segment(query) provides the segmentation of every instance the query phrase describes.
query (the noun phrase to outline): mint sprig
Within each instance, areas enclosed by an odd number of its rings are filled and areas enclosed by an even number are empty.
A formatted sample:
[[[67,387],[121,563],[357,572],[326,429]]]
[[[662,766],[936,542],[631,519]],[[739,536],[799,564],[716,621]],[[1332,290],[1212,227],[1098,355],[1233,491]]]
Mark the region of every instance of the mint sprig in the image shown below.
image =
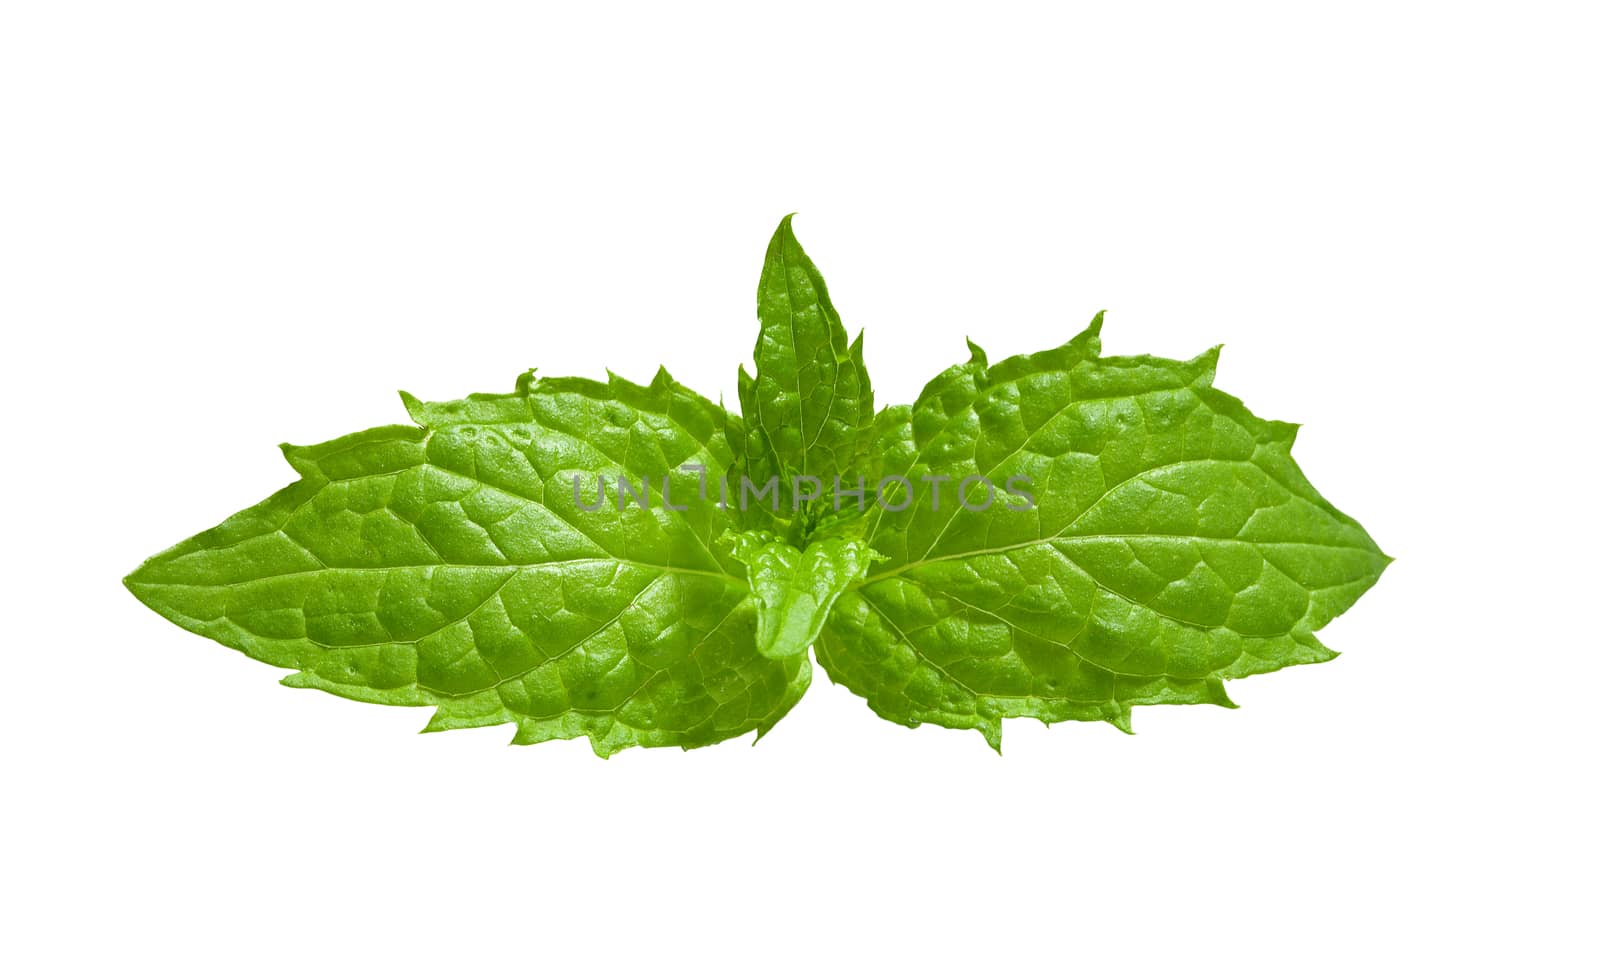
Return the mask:
[[[755,376],[739,371],[739,417],[659,372],[650,384],[523,375],[512,393],[430,403],[402,394],[413,425],[376,428],[314,446],[283,449],[301,479],[273,496],[147,561],[124,581],[140,601],[181,626],[292,672],[283,682],[370,702],[433,707],[429,730],[513,724],[517,744],[584,736],[601,756],[633,745],[694,747],[772,728],[807,689],[812,646],[826,671],[891,721],[976,729],[998,750],[1003,718],[1103,720],[1128,730],[1133,706],[1170,703],[1229,704],[1224,681],[1334,656],[1314,634],[1376,582],[1388,560],[1358,524],[1319,496],[1290,457],[1295,426],[1262,420],[1213,385],[1216,349],[1189,360],[1100,356],[1100,319],[1060,348],[990,364],[981,349],[932,380],[914,404],[875,411],[860,335],[850,343],[823,280],[783,219],[768,249],[759,286]]]

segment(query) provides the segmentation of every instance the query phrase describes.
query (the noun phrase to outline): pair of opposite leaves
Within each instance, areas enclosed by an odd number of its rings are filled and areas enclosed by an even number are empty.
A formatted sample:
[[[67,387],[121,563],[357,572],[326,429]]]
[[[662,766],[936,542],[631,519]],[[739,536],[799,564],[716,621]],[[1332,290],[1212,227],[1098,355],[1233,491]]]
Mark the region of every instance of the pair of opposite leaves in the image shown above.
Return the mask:
[[[1064,346],[990,365],[981,348],[931,381],[914,404],[875,411],[859,334],[852,344],[786,217],[770,242],[759,286],[755,377],[739,371],[740,418],[658,372],[650,384],[522,375],[513,393],[430,403],[401,394],[416,426],[387,426],[284,452],[300,481],[149,560],[125,580],[137,598],[178,625],[293,672],[283,682],[369,702],[434,707],[429,731],[515,723],[517,744],[586,736],[601,756],[633,745],[694,747],[773,727],[811,681],[810,657],[887,720],[976,729],[998,750],[1003,717],[1106,721],[1128,730],[1132,706],[1173,703],[1229,704],[1223,681],[1334,657],[1313,633],[1353,604],[1390,562],[1358,524],[1319,496],[1289,456],[1296,427],[1261,419],[1212,385],[1218,350],[1187,360],[1099,356],[1100,317]],[[597,477],[668,482],[680,508],[580,504],[574,478],[592,495]],[[713,504],[721,479],[760,486],[775,474],[784,490],[779,510]],[[950,494],[962,480],[982,475],[997,489],[988,507],[954,505]],[[825,487],[819,500],[797,504],[794,477],[812,476]],[[868,484],[866,512],[833,492],[835,476],[846,490]],[[1002,488],[1019,476],[1033,505]]]

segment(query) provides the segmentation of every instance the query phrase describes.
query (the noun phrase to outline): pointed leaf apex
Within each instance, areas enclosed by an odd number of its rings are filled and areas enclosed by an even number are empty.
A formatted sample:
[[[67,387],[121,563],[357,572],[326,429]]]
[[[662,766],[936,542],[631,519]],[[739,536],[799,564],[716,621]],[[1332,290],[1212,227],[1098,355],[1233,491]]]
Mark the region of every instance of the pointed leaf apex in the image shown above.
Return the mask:
[[[799,246],[792,228],[792,218],[796,215],[792,212],[781,219],[772,236],[768,252],[770,256],[774,251],[788,245]]]
[[[1100,335],[1105,314],[1104,309],[1095,315],[1088,326],[1070,340],[1068,346],[1079,345],[1088,350],[1090,357],[1099,357],[1101,349]]]
[[[1192,358],[1188,363],[1198,370],[1197,380],[1204,386],[1209,386],[1214,379],[1222,348],[1222,344],[1218,344]]]
[[[423,404],[420,399],[407,391],[401,389],[398,393],[405,409],[412,420],[419,424],[425,423],[422,418]]]
[[[1207,690],[1213,697],[1213,703],[1228,709],[1237,709],[1238,705],[1232,701],[1226,690],[1225,682],[1219,677],[1213,675],[1206,678]]]
[[[980,347],[968,336],[965,341],[970,354],[969,363],[983,367],[987,367],[988,363],[986,352]]]
[[[1002,722],[998,718],[990,722],[978,726],[978,730],[987,743],[997,756],[1003,755],[1001,746],[1002,734]]]

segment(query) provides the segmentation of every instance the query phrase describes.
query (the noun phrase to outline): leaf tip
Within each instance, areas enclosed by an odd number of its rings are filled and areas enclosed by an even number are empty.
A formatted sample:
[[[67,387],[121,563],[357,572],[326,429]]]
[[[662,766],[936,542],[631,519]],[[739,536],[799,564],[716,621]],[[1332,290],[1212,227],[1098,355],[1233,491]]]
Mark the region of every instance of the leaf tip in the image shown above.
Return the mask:
[[[736,386],[741,408],[749,416],[757,409],[756,394],[756,381],[741,362],[739,366]]]
[[[1087,350],[1090,357],[1099,357],[1101,349],[1100,335],[1106,311],[1100,310],[1092,319],[1089,325],[1069,341],[1069,345],[1082,345]]]
[[[409,392],[401,389],[398,393],[405,409],[413,421],[419,424],[424,424],[423,413],[423,404],[421,400]]]
[[[1003,755],[1001,746],[1002,736],[1002,722],[998,718],[990,722],[983,723],[977,727],[987,744],[997,756]]]
[[[1284,447],[1288,449],[1293,447],[1301,427],[1300,423],[1279,421],[1273,422],[1275,431]]]
[[[304,456],[305,446],[296,445],[288,442],[283,442],[277,445],[286,462],[301,476],[310,476],[315,470],[314,464],[307,462]]]
[[[968,363],[974,365],[981,367],[987,367],[988,361],[986,352],[973,341],[970,337],[966,337],[965,341],[969,352],[969,359]]]
[[[1189,360],[1187,365],[1196,370],[1194,382],[1200,386],[1210,386],[1214,380],[1223,344],[1217,344],[1194,357]]]
[[[798,248],[798,242],[793,232],[792,223],[795,212],[791,212],[782,217],[770,240],[768,250],[768,260],[771,261],[787,247],[792,245]]]
[[[142,604],[161,613],[151,590],[146,586],[147,582],[144,576],[154,561],[153,557],[120,579],[122,586],[137,600]]]

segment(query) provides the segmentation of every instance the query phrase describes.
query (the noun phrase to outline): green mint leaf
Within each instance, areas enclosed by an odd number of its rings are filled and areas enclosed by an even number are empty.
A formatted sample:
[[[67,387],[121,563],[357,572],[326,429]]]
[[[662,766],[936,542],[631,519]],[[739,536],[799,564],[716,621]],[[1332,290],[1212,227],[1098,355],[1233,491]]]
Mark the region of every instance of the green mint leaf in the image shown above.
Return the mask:
[[[310,447],[284,448],[301,480],[261,503],[149,560],[125,580],[137,598],[181,626],[293,672],[284,682],[370,702],[435,707],[429,730],[513,723],[517,744],[586,736],[601,756],[631,745],[692,747],[770,728],[798,699],[810,680],[805,656],[774,661],[755,650],[756,613],[741,567],[716,540],[738,527],[737,513],[699,502],[700,474],[681,465],[703,465],[713,486],[731,465],[730,435],[739,425],[718,407],[672,381],[663,370],[651,385],[523,377],[517,393],[438,403],[405,402],[418,427],[381,427]],[[650,477],[657,506],[617,508],[617,476]],[[594,512],[597,474],[606,477],[608,501]],[[663,476],[679,512],[660,506]],[[573,476],[581,478],[580,506],[574,497]]]
[[[770,471],[779,474],[787,492],[795,475],[817,477],[831,490],[833,477],[847,478],[855,474],[873,416],[873,396],[863,358],[861,334],[850,344],[822,277],[793,234],[790,216],[783,219],[769,243],[758,288],[757,305],[760,330],[754,356],[757,372],[753,378],[740,369],[739,400],[751,435],[772,458],[765,468],[757,457],[751,468],[763,475]]]
[[[745,564],[757,611],[757,646],[763,655],[779,659],[806,653],[818,636],[833,605],[846,588],[865,577],[873,554],[863,541],[836,537],[816,539],[803,551],[764,532],[748,532],[734,538],[732,551],[735,558]]]
[[[285,452],[300,481],[148,561],[124,581],[140,600],[179,625],[292,672],[283,682],[369,702],[433,707],[429,731],[513,723],[517,744],[586,736],[601,756],[632,745],[693,747],[772,728],[809,686],[811,647],[828,673],[891,721],[978,730],[998,751],[1003,718],[1103,720],[1129,731],[1133,706],[1173,703],[1228,704],[1226,680],[1334,657],[1314,633],[1353,604],[1390,562],[1363,529],[1317,494],[1289,455],[1296,427],[1260,419],[1213,385],[1217,349],[1188,360],[1100,356],[1100,319],[1063,347],[990,365],[981,348],[930,382],[915,403],[875,413],[859,337],[850,345],[821,278],[784,219],[770,243],[759,288],[755,378],[739,370],[740,419],[659,373],[650,385],[522,376],[514,393],[427,404],[403,394],[412,421]]]
[[[1229,704],[1223,681],[1335,656],[1313,634],[1374,584],[1389,561],[1359,525],[1319,496],[1290,457],[1295,426],[1262,420],[1212,385],[1217,349],[1185,362],[1150,357],[1100,357],[1098,316],[1088,330],[1058,349],[988,365],[982,350],[931,382],[912,408],[892,408],[879,416],[874,437],[887,471],[904,472],[918,492],[891,487],[874,515],[867,539],[887,560],[837,603],[816,649],[829,676],[862,695],[881,716],[911,726],[924,722],[979,730],[998,750],[1002,718],[1105,720],[1127,730],[1133,706],[1166,703]],[[996,488],[983,512],[948,503],[967,478],[975,509],[988,497],[979,476]],[[946,504],[937,508],[924,476],[942,478]]]

